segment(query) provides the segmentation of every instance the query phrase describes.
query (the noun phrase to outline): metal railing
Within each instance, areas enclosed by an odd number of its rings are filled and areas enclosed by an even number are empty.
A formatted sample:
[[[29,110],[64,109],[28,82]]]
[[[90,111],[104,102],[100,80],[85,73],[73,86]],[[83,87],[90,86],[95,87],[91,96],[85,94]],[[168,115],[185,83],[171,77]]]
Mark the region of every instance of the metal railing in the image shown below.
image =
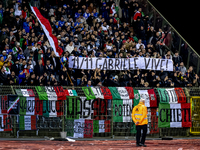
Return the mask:
[[[126,100],[109,100],[101,99],[87,100],[81,87],[62,87],[65,89],[75,89],[78,95],[73,97],[67,97],[66,100],[51,101],[44,101],[40,100],[34,86],[1,86],[0,91],[1,99],[1,111],[0,118],[1,120],[0,137],[42,137],[46,136],[51,137],[60,137],[60,132],[65,131],[69,137],[92,138],[92,137],[99,138],[127,137],[129,136],[133,137],[137,131],[131,117],[131,113],[134,106],[132,99]],[[191,103],[192,127],[190,128],[158,128],[158,123],[157,108],[148,108],[148,136],[160,137],[163,136],[188,136],[191,134],[200,134],[200,124],[199,120],[200,112],[198,111],[200,107],[200,88],[194,87],[196,88],[183,88],[187,99],[187,103]],[[23,105],[21,106],[22,100],[27,100],[20,96],[20,113],[16,115],[10,115],[4,114],[6,105],[6,94],[12,94],[16,95],[15,89],[32,89],[35,95],[34,100],[32,103],[28,101]],[[159,104],[160,97],[155,87],[154,89]],[[150,88],[132,88],[143,90]],[[22,113],[23,109],[27,113]]]
[[[158,19],[162,22],[161,25],[162,30],[165,28],[163,27],[169,26],[167,31],[171,33],[171,37],[169,42],[167,46],[166,44],[165,46],[167,50],[171,50],[173,54],[177,49],[179,51],[179,55],[183,58],[183,61],[187,69],[189,66],[193,66],[194,70],[198,75],[199,73],[199,61],[200,57],[199,55],[185,39],[181,35],[173,26],[160,12],[149,0],[147,0],[147,4],[146,11],[152,19],[154,28],[156,24],[156,20]],[[143,0],[139,0],[140,4]]]

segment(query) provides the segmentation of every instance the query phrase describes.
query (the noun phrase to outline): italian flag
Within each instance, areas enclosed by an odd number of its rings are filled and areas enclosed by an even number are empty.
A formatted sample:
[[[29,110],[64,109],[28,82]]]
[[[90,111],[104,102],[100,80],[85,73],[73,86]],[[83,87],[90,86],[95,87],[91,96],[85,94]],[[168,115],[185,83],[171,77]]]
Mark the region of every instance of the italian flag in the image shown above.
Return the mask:
[[[35,95],[32,89],[15,89],[16,93],[19,97],[23,97],[21,96],[26,97],[35,97]]]
[[[157,97],[155,93],[154,89],[150,89],[148,90],[134,90],[134,106],[138,105],[140,98],[146,99],[145,100],[145,106],[148,107],[157,107]]]
[[[182,88],[166,88],[168,89],[162,88],[157,88],[158,93],[160,98],[160,103],[186,103],[186,97],[184,92]]]
[[[36,86],[36,90],[38,94],[39,98],[39,99],[43,101],[43,116],[48,117],[54,117],[61,116],[63,113],[63,102],[60,100],[65,100],[66,98],[65,92],[61,86],[56,87],[50,86],[51,87],[44,86],[46,87],[40,86]],[[59,110],[59,112],[56,111]]]
[[[110,91],[111,91],[112,97],[114,100],[121,99],[133,99],[134,98],[134,94],[133,89],[132,87],[109,87]]]
[[[63,50],[60,47],[59,49],[58,42],[57,38],[52,34],[52,29],[50,24],[48,20],[42,16],[40,12],[37,7],[32,7],[30,4],[30,7],[32,11],[38,20],[40,24],[41,25],[44,32],[46,36],[47,37],[50,44],[54,51],[56,56],[58,57],[62,54]]]
[[[111,13],[113,17],[116,12],[114,3],[113,3],[110,9],[110,15]]]
[[[95,87],[82,87],[82,91],[83,90],[85,95],[87,98],[87,100],[96,99],[98,98],[103,99],[112,99],[112,95],[108,87],[106,87],[100,86],[102,87],[97,86]]]
[[[158,126],[159,128],[163,128],[186,127],[191,127],[191,118],[190,103],[181,103],[173,104],[175,103],[168,104],[164,104],[160,103],[159,106],[159,113]]]
[[[37,86],[35,87],[38,94],[40,100],[64,100],[66,99],[66,95],[64,90],[63,87],[59,86],[44,86],[46,87],[41,86]]]
[[[111,125],[110,127],[111,123],[110,120],[93,120],[93,132],[96,133],[103,133],[112,131],[109,129],[111,129]]]
[[[129,100],[113,100],[113,122],[132,122],[132,120],[131,116],[132,110],[133,100],[131,99]]]
[[[36,125],[37,119],[36,121],[36,116],[32,116],[20,115],[19,118],[19,130],[36,130]]]

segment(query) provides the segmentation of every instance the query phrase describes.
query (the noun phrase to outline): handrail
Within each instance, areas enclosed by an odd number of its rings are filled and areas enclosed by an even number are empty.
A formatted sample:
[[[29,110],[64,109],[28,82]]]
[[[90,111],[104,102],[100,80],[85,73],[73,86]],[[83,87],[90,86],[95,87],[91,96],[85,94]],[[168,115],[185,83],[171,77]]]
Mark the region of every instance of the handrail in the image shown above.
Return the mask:
[[[200,56],[192,47],[181,35],[168,21],[155,7],[149,0],[146,1],[155,9],[157,13],[159,13],[160,16],[168,23],[179,36],[190,48],[194,51],[196,55],[200,58]]]

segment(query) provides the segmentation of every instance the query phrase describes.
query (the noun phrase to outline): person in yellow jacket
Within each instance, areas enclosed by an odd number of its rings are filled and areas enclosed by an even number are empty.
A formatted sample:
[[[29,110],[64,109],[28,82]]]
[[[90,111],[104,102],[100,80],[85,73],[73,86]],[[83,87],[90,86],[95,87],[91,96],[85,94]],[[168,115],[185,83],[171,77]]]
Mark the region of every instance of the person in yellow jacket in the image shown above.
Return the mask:
[[[133,108],[132,113],[132,118],[134,122],[136,125],[136,131],[137,129],[136,138],[136,146],[142,146],[146,147],[145,142],[147,131],[147,126],[148,122],[147,117],[147,107],[145,105],[145,101],[144,99],[140,99],[140,101],[138,105]],[[141,130],[143,130],[142,138],[140,141],[141,134]]]

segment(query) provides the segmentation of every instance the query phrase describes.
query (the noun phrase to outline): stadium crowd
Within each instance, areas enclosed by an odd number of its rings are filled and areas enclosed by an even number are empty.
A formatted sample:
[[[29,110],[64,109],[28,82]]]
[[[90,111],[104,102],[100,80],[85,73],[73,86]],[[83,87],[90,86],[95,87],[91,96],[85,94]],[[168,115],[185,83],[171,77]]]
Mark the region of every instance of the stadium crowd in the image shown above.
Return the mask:
[[[182,58],[176,50],[173,56],[170,51],[167,51],[164,45],[168,44],[170,39],[168,25],[163,31],[157,23],[154,28],[152,21],[142,8],[145,7],[136,0],[121,0],[119,6],[112,0],[55,0],[51,1],[45,0],[3,0],[0,4],[0,83],[3,85],[58,85],[69,86],[73,84],[75,86],[94,86],[98,85],[111,86],[155,87],[183,87],[198,86],[200,83],[199,76],[194,73],[192,65],[188,68],[185,67]],[[137,70],[113,71],[96,69],[94,70],[81,70],[68,68],[68,62],[69,56],[84,57],[128,58],[135,57],[148,57],[168,59],[173,59],[174,65],[174,72],[165,71]],[[29,2],[38,8],[43,16],[48,19],[52,27],[53,33],[57,38],[59,46],[63,49],[63,53],[60,58],[56,56],[49,43],[38,21],[30,9]],[[122,8],[122,17],[119,19],[119,7]]]

